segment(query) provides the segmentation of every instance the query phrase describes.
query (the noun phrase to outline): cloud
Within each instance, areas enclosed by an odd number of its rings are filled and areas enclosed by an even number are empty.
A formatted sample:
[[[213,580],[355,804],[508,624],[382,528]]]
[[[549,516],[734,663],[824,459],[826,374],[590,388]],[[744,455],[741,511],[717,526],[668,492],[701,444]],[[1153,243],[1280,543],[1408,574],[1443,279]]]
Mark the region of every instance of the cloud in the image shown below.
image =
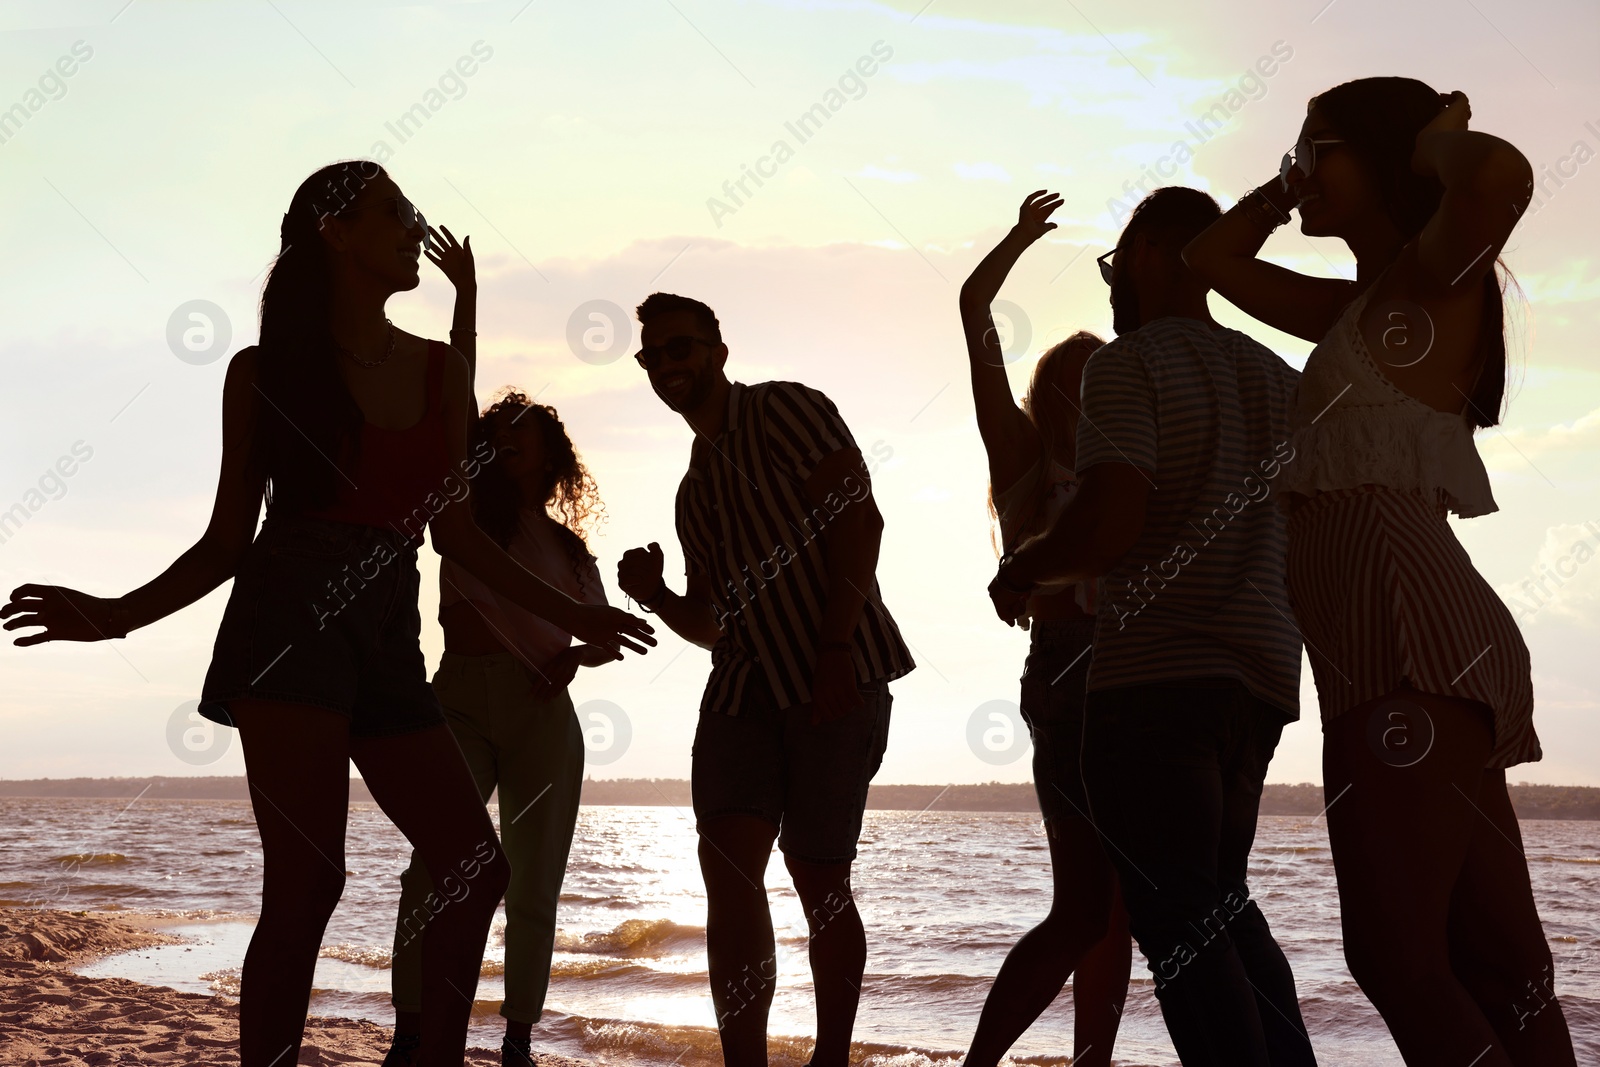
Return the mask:
[[[987,180],[1009,183],[1011,178],[1008,172],[999,164],[991,162],[980,162],[976,163],[954,162],[951,169],[961,178],[968,181]]]
[[[899,183],[908,183],[922,180],[922,175],[912,171],[901,171],[882,168],[872,164],[867,164],[857,172],[856,177]]]
[[[1519,624],[1525,627],[1537,623],[1575,625],[1587,630],[1600,629],[1600,567],[1593,562],[1600,553],[1600,522],[1590,522],[1584,525],[1564,524],[1547,528],[1543,541],[1525,577],[1496,587],[1496,591],[1507,604]]]

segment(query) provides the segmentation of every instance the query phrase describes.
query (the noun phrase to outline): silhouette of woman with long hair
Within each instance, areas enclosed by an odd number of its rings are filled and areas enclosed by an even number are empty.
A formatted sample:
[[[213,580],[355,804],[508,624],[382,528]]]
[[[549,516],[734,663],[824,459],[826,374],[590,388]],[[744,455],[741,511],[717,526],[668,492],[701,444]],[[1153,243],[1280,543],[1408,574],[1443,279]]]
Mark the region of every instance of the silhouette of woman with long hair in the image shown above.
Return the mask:
[[[14,643],[115,638],[168,616],[234,578],[202,694],[200,714],[239,729],[264,860],[261,912],[243,966],[240,1012],[241,1065],[259,1067],[297,1063],[322,931],[345,885],[344,841],[352,760],[376,800],[439,878],[440,896],[424,940],[420,1065],[459,1067],[488,927],[510,875],[493,826],[425,675],[419,637],[417,550],[428,527],[435,549],[521,606],[611,650],[654,643],[648,624],[615,608],[579,604],[522,568],[474,524],[463,500],[478,466],[467,454],[470,396],[465,361],[450,347],[394,329],[383,313],[390,295],[415,288],[426,223],[381,167],[367,160],[325,166],[300,184],[282,221],[280,251],[263,288],[259,343],[233,356],[224,383],[222,467],[211,521],[200,541],[155,580],[122,597],[105,599],[56,586],[20,585],[2,611],[7,629],[42,626]],[[264,496],[267,518],[255,531]]]
[[[1414,79],[1387,77],[1350,81],[1312,98],[1296,145],[1274,176],[1185,248],[1185,261],[1230,301],[1269,325],[1317,343],[1298,388],[1294,456],[1279,476],[1289,513],[1287,584],[1314,671],[1323,720],[1328,829],[1339,889],[1345,956],[1353,976],[1383,1017],[1407,1064],[1560,1065],[1575,1063],[1504,777],[1506,768],[1539,759],[1528,652],[1512,616],[1476,570],[1446,521],[1449,511],[1465,519],[1497,510],[1472,432],[1500,421],[1506,371],[1503,296],[1495,261],[1530,199],[1532,170],[1523,155],[1503,139],[1468,129],[1469,105],[1464,94],[1442,95]],[[1358,262],[1355,282],[1305,276],[1255,258],[1268,234],[1297,207],[1303,234],[1342,238]]]
[[[567,688],[580,666],[597,666],[616,658],[604,647],[572,643],[569,632],[518,608],[449,559],[441,564],[439,618],[446,646],[432,684],[485,803],[498,787],[501,838],[512,869],[506,904],[503,1066],[532,1067],[531,1028],[542,1015],[553,953],[558,899],[578,815],[584,763],[583,736]],[[474,522],[528,570],[582,603],[606,604],[603,583],[584,536],[604,517],[598,490],[555,410],[507,386],[475,422],[475,453],[487,456],[471,497]],[[420,854],[414,852],[402,879],[391,979],[396,1016],[395,1037],[385,1067],[403,1067],[420,1039],[421,931],[427,923],[434,886]],[[451,339],[476,378],[476,279],[469,237],[463,244],[442,228],[428,254],[457,289]]]
[[[987,997],[966,1061],[968,1067],[992,1067],[1059,994],[1069,976],[1073,978],[1075,1065],[1109,1064],[1131,971],[1131,939],[1115,873],[1090,822],[1080,767],[1085,692],[1095,624],[1094,583],[1076,583],[1031,595],[1023,625],[1031,618],[1031,641],[1022,679],[1021,711],[1033,738],[1033,775],[1049,842],[1054,890],[1050,913],[1009,952]],[[1047,218],[1062,202],[1058,195],[1040,191],[1030,194],[1020,207],[1018,223],[973,272],[959,294],[978,424],[988,458],[991,514],[997,519],[1005,552],[1049,527],[1078,487],[1074,469],[1078,398],[1085,361],[1104,342],[1095,335],[1081,331],[1052,347],[1038,359],[1021,407],[1013,398],[990,308],[1005,278],[1024,250],[1056,225]]]

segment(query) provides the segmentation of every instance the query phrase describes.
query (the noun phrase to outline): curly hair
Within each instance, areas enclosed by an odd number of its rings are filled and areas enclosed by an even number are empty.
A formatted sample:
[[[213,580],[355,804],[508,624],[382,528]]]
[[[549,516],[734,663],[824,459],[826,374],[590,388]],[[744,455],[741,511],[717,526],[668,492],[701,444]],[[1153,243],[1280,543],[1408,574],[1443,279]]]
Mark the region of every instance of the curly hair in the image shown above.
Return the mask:
[[[509,417],[512,422],[531,417],[539,427],[547,469],[543,483],[542,498],[537,502],[551,511],[565,535],[564,542],[570,556],[581,594],[585,591],[587,570],[594,559],[586,540],[607,519],[596,482],[583,463],[554,407],[536,403],[521,390],[507,385],[482,411],[474,430],[478,442],[489,442],[497,419]],[[474,518],[480,528],[505,549],[518,529],[519,514],[528,504],[521,484],[511,477],[497,457],[490,457],[480,473],[479,492],[472,494]]]

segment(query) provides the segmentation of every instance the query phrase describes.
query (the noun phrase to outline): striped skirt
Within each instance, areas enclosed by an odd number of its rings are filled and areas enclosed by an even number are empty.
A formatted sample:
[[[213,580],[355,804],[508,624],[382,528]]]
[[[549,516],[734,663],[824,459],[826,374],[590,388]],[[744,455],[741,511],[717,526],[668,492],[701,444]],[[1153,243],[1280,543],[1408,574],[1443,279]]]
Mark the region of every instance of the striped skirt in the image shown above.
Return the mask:
[[[1543,757],[1532,721],[1533,699],[1529,653],[1511,613],[1477,571],[1446,521],[1446,509],[1420,492],[1365,486],[1321,492],[1300,505],[1288,519],[1287,585],[1311,662],[1324,724],[1353,707],[1409,686],[1419,691],[1480,702],[1493,711],[1494,746],[1486,767],[1504,768]]]

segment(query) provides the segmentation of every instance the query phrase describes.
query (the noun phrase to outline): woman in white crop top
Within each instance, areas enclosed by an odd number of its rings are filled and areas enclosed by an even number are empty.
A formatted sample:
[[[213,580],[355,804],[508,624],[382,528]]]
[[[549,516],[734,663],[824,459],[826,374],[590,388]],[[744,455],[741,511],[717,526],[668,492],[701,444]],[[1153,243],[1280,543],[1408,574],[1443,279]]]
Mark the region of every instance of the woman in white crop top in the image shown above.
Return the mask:
[[[1048,836],[1054,883],[1052,910],[1010,951],[987,997],[966,1061],[969,1067],[993,1067],[1058,994],[1069,976],[1073,979],[1075,1064],[1109,1065],[1131,970],[1131,939],[1115,873],[1090,822],[1080,766],[1085,691],[1095,623],[1094,584],[1078,583],[1034,593],[1021,624],[1032,629],[1022,682],[1021,713],[1031,732],[1035,786]],[[1014,400],[990,307],[1007,274],[1025,249],[1054,226],[1047,218],[1062,202],[1059,196],[1040,191],[1024,200],[1017,224],[965,282],[960,297],[978,424],[989,462],[991,507],[1005,552],[1047,528],[1076,491],[1074,468],[1078,400],[1084,363],[1104,342],[1086,331],[1075,334],[1040,355],[1021,406]]]
[[[619,657],[603,647],[572,643],[572,635],[546,620],[525,611],[447,559],[440,566],[440,618],[445,648],[432,684],[484,801],[498,788],[501,840],[512,871],[506,898],[502,1065],[532,1067],[531,1028],[541,1017],[548,988],[560,892],[579,806],[586,747],[567,687],[580,666],[594,667]],[[477,525],[526,569],[579,602],[606,604],[601,576],[582,536],[602,514],[598,491],[554,409],[508,387],[481,414],[474,454],[485,460],[471,480],[472,514]],[[384,1067],[404,1067],[415,1059],[421,1002],[421,931],[438,891],[415,852],[402,877],[391,978],[396,1035]],[[470,251],[444,234],[437,257],[458,288],[452,343],[475,365],[473,275]]]
[[[1360,986],[1383,1016],[1407,1064],[1572,1065],[1575,1057],[1561,1008],[1505,781],[1505,767],[1539,759],[1528,652],[1515,622],[1456,540],[1446,516],[1475,517],[1497,509],[1471,433],[1499,421],[1505,378],[1502,293],[1495,262],[1530,199],[1532,168],[1509,142],[1468,128],[1468,101],[1405,78],[1365,78],[1313,97],[1296,145],[1278,172],[1187,247],[1183,258],[1227,299],[1265,323],[1317,343],[1299,384],[1294,452],[1278,481],[1290,512],[1286,579],[1314,672],[1324,726],[1324,783],[1347,961]],[[1304,276],[1256,258],[1268,234],[1297,207],[1303,234],[1342,238],[1358,262],[1355,282]]]

